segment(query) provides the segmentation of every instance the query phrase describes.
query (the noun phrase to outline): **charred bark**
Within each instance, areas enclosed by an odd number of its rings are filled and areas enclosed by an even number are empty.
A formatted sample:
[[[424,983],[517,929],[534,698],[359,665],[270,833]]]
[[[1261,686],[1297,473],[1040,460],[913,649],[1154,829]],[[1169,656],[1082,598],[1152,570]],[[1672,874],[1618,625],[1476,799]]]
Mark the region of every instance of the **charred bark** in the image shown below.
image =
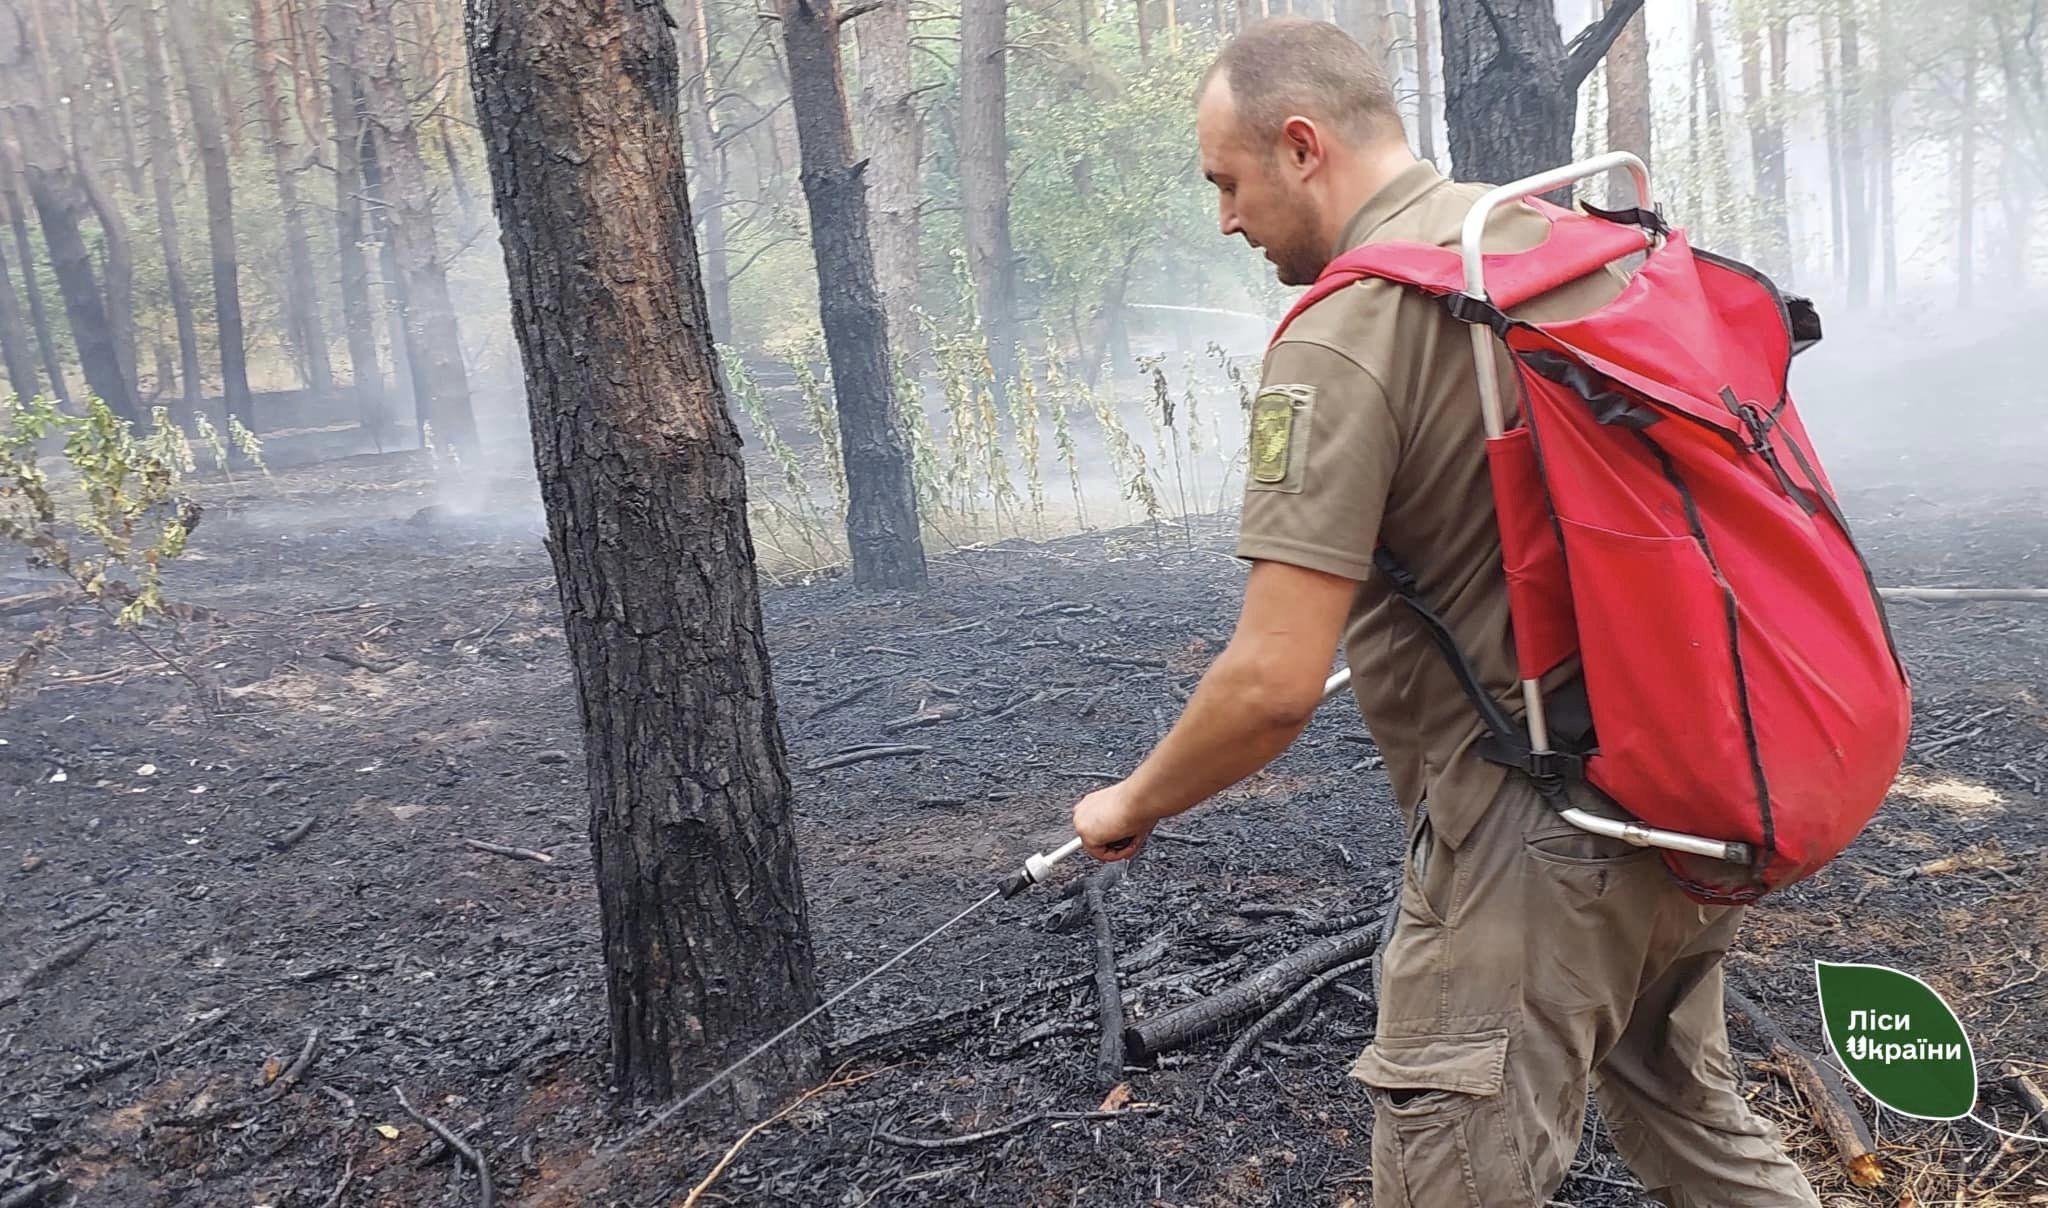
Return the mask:
[[[1210,997],[1140,1021],[1125,1029],[1124,1044],[1129,1060],[1138,1060],[1176,1049],[1208,1037],[1238,1021],[1268,1010],[1309,980],[1331,968],[1369,956],[1379,941],[1379,927],[1374,925],[1332,936],[1306,947]]]
[[[790,789],[763,633],[738,436],[718,383],[683,174],[676,46],[661,9],[627,0],[468,0],[472,83],[485,136],[531,410],[533,440],[584,721],[616,1081],[631,1095],[657,1098],[697,1084],[819,1001],[790,812]],[[745,1109],[820,1074],[824,1042],[819,1028],[772,1048],[722,1086],[727,1107]]]
[[[255,425],[247,368],[244,325],[239,288],[239,268],[226,131],[209,89],[190,20],[168,20],[169,37],[179,63],[203,173],[208,217],[208,232],[224,401],[227,414],[253,429]]]
[[[435,229],[435,214],[394,26],[394,0],[359,0],[360,19],[353,47],[353,70],[362,91],[366,124],[382,174],[386,229],[405,291],[405,314],[416,384],[423,390],[420,404],[440,444],[452,448],[465,460],[475,453],[477,437],[458,325],[448,291],[446,265],[441,261]]]
[[[34,398],[39,392],[41,379],[30,345],[30,337],[5,251],[0,251],[0,364],[4,364],[10,390],[20,399]]]
[[[404,384],[404,395],[412,414],[416,435],[424,446],[427,437],[429,384],[425,376],[425,358],[419,347],[419,328],[410,320],[409,288],[397,260],[384,172],[378,148],[365,121],[358,144],[358,161],[362,174],[365,205],[370,235],[378,250],[381,282],[386,302],[383,313],[393,364],[393,380]],[[364,107],[361,88],[357,87],[354,98],[359,115]]]
[[[885,317],[875,283],[862,164],[853,163],[852,138],[838,52],[838,22],[831,0],[781,0],[781,24],[789,63],[802,162],[801,179],[808,207],[819,289],[820,316],[830,361],[848,488],[847,530],[855,582],[874,587],[922,587],[927,579],[909,458],[897,408]]]
[[[1552,0],[1441,0],[1446,115],[1453,171],[1463,180],[1503,182],[1565,164],[1571,159],[1578,87],[1641,8],[1643,0],[1616,0],[1602,17],[1566,45],[1561,38]]]
[[[18,164],[0,163],[6,179],[0,179],[0,202],[6,206],[8,224],[12,228],[25,297],[43,371],[55,398],[67,404],[72,401],[45,305],[33,247],[28,230],[25,204],[15,190],[15,179],[20,173]],[[0,160],[4,160],[4,144],[0,144]]]

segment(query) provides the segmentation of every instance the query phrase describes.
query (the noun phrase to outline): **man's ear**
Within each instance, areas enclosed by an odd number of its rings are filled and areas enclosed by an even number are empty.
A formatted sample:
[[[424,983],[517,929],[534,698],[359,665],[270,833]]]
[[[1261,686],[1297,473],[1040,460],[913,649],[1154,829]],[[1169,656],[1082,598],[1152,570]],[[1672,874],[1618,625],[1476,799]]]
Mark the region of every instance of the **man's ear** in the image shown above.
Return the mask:
[[[1286,118],[1281,131],[1282,149],[1291,164],[1304,176],[1313,173],[1323,161],[1325,152],[1319,130],[1311,119],[1298,115]]]

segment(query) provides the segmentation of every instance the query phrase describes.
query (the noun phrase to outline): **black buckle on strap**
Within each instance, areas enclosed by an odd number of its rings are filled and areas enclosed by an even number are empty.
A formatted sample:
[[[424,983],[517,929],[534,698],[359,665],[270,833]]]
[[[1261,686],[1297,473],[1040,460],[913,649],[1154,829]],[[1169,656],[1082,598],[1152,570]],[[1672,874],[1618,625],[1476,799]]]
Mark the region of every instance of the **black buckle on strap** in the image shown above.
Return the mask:
[[[1637,225],[1657,235],[1667,235],[1671,229],[1657,210],[1634,207],[1610,210],[1581,201],[1580,206],[1586,213],[1604,220],[1621,224]]]
[[[1455,319],[1468,324],[1482,324],[1493,330],[1495,334],[1504,338],[1513,323],[1508,316],[1492,303],[1461,292],[1454,292],[1443,296],[1443,304],[1447,312]]]

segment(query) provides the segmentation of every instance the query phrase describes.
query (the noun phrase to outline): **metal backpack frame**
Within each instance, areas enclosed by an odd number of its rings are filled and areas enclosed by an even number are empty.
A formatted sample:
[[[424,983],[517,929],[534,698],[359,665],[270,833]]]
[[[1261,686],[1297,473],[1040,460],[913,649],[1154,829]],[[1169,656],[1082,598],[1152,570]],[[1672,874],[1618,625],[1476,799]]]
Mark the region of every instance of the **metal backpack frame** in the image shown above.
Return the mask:
[[[1489,216],[1499,207],[1616,169],[1627,169],[1635,185],[1639,213],[1654,212],[1647,166],[1631,152],[1612,152],[1496,187],[1477,199],[1462,224],[1460,247],[1465,283],[1463,297],[1481,306],[1492,306],[1485,281],[1482,239]],[[1559,816],[1580,829],[1641,847],[1654,847],[1747,865],[1754,855],[1748,843],[1723,841],[1652,827],[1635,820],[1609,818],[1574,807],[1559,808]],[[1485,437],[1495,440],[1506,432],[1505,413],[1495,370],[1495,332],[1486,323],[1469,323]],[[1530,757],[1542,764],[1569,754],[1554,751],[1539,679],[1520,679]],[[1443,624],[1413,593],[1412,581],[1404,588],[1397,585],[1397,593],[1421,614],[1462,679],[1468,682],[1468,694],[1485,695],[1456,651]],[[1330,675],[1323,686],[1325,700],[1348,686],[1352,673],[1346,668]],[[1645,226],[1643,252],[1655,251],[1664,238],[1654,226]],[[1392,569],[1399,578],[1398,566],[1380,565],[1383,574]]]

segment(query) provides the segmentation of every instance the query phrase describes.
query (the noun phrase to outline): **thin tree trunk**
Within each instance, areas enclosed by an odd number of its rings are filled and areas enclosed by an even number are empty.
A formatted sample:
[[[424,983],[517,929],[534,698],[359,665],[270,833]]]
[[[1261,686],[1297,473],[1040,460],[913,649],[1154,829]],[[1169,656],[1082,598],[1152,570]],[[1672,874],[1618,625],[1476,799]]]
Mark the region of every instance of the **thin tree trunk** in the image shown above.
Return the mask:
[[[168,22],[170,41],[179,62],[204,178],[208,217],[208,231],[225,411],[252,431],[256,427],[247,369],[244,327],[239,288],[239,267],[228,151],[220,112],[215,109],[194,37],[193,22],[173,16]]]
[[[683,94],[684,114],[689,141],[693,210],[703,224],[704,283],[714,339],[722,342],[732,340],[727,233],[727,176],[725,151],[720,147],[714,82],[711,71],[710,14],[706,0],[684,0],[682,11]],[[864,19],[861,28],[865,37],[865,22],[883,18],[890,5]],[[906,58],[908,53],[907,10],[902,14]],[[895,7],[907,9],[909,0],[895,0]]]
[[[0,165],[5,178],[0,180],[0,202],[5,202],[8,224],[13,230],[18,263],[21,267],[22,284],[45,378],[55,398],[67,405],[73,403],[58,346],[44,301],[35,254],[26,219],[27,205],[16,191],[15,182],[18,177],[25,183],[25,172],[11,161]],[[0,159],[5,157],[5,141],[0,139]]]
[[[370,231],[379,251],[380,279],[387,304],[384,309],[387,342],[391,350],[394,381],[404,383],[406,401],[411,410],[416,437],[424,447],[429,438],[431,384],[427,376],[427,357],[420,345],[420,326],[413,321],[409,285],[398,261],[389,191],[377,140],[372,137],[365,116],[358,152]],[[366,113],[363,93],[352,69],[350,78],[358,84],[355,99],[359,113]]]
[[[320,21],[328,43],[326,78],[333,121],[335,156],[336,227],[341,301],[360,425],[368,431],[376,448],[382,452],[390,421],[385,404],[385,384],[378,349],[368,267],[362,248],[366,238],[363,198],[366,188],[362,164],[363,126],[358,92],[346,49],[353,31],[351,0],[325,0]]]
[[[1755,181],[1755,191],[1766,211],[1774,208],[1775,191],[1771,178],[1773,172],[1783,171],[1782,148],[1777,148],[1774,158],[1769,113],[1772,102],[1763,92],[1762,30],[1755,16],[1738,16],[1738,33],[1741,68],[1742,102]],[[1772,273],[1782,275],[1784,249],[1773,234],[1768,234],[1757,258]],[[1767,225],[1776,219],[1767,213],[1765,219]]]
[[[1416,0],[1415,40],[1417,71],[1417,150],[1422,159],[1435,164],[1438,156],[1436,136],[1438,99],[1435,93],[1435,50],[1433,33],[1437,19],[1435,11],[1436,0]]]
[[[1264,0],[1236,0],[1236,9],[1237,29],[1241,31],[1265,15]]]
[[[1959,190],[1957,222],[1958,304],[1966,308],[1973,302],[1975,282],[1976,137],[1979,59],[1975,29],[1975,6],[1973,0],[1965,0],[1966,27],[1957,179]]]
[[[128,398],[136,401],[136,317],[134,303],[134,265],[132,247],[124,215],[80,155],[73,155],[73,174],[101,229],[105,311],[116,364]]]
[[[1790,285],[1795,281],[1800,258],[1792,250],[1785,114],[1790,103],[1787,88],[1789,45],[1789,20],[1780,12],[1774,12],[1770,23],[1770,98],[1765,124],[1767,138],[1765,166],[1766,193],[1770,208],[1771,230],[1781,257],[1785,284]]]
[[[130,193],[139,196],[142,191],[140,159],[134,123],[129,104],[129,90],[124,62],[113,39],[114,19],[105,0],[95,0],[100,54],[106,64],[111,87],[111,99],[124,153],[122,166]]]
[[[1883,301],[1888,307],[1896,302],[1899,270],[1898,233],[1894,195],[1896,162],[1894,122],[1894,82],[1898,71],[1896,33],[1891,24],[1891,13],[1887,0],[1878,0],[1877,64],[1872,76],[1872,86],[1865,93],[1875,109],[1876,166],[1875,185],[1879,232],[1883,250],[1881,268]]]
[[[1830,241],[1831,279],[1837,282],[1844,280],[1846,273],[1846,201],[1842,153],[1842,121],[1835,67],[1836,43],[1827,16],[1818,17],[1829,185]]]
[[[296,153],[289,137],[275,63],[282,58],[281,43],[273,38],[274,0],[248,0],[262,120],[281,204],[286,246],[286,276],[283,287],[287,326],[307,386],[322,396],[333,391],[332,373],[304,207],[300,199]]]
[[[183,260],[172,176],[175,138],[170,119],[172,111],[168,64],[157,25],[158,18],[153,0],[145,0],[136,7],[143,46],[147,141],[151,183],[168,292],[177,332],[182,400],[186,413],[197,413],[203,397],[197,322]]]
[[[862,165],[857,165],[838,51],[838,19],[830,0],[779,0],[802,158],[801,182],[807,203],[819,289],[820,317],[830,362],[848,489],[847,530],[855,583],[870,587],[917,588],[926,584],[926,573],[909,456],[898,413],[884,311],[876,286]]]
[[[1133,8],[1139,52],[1141,63],[1149,59],[1151,47],[1151,30],[1147,12],[1151,0],[1131,0]]]
[[[30,343],[30,333],[24,321],[19,298],[5,252],[0,250],[0,363],[4,363],[10,390],[17,398],[25,400],[36,397],[40,391],[41,379]]]
[[[358,0],[361,12],[354,70],[364,95],[366,123],[382,170],[389,233],[407,295],[407,325],[413,334],[411,349],[419,360],[414,376],[426,387],[423,405],[438,440],[466,460],[476,451],[477,432],[462,355],[460,332],[447,288],[446,267],[440,260],[435,229],[435,216],[393,23],[394,0]]]
[[[631,0],[586,0],[575,6],[526,0],[470,0],[471,75],[490,165],[530,404],[534,447],[586,736],[592,838],[605,956],[614,1082],[634,1098],[663,1098],[698,1084],[812,1008],[819,999],[750,536],[740,442],[718,382],[684,181],[676,47],[661,9]],[[826,1035],[822,1027],[800,1032],[735,1072],[714,1098],[739,1117],[822,1075]],[[593,93],[591,79],[635,82]]]
[[[1608,150],[1632,152],[1654,171],[1649,53],[1646,18],[1639,17],[1628,22],[1616,38],[1603,64],[1607,91],[1606,135]],[[1606,183],[1606,199],[1609,206],[1635,205],[1634,181],[1626,171],[1615,171]],[[1603,11],[1612,7],[1613,0],[1605,0]]]
[[[36,53],[42,44],[32,4],[24,13],[24,0],[0,0],[0,110],[7,112],[9,140],[19,147],[20,164],[31,203],[35,206],[53,270],[64,301],[75,350],[90,391],[119,416],[139,420],[132,378],[124,373],[114,326],[108,315],[106,296],[80,229],[81,219],[93,206],[59,126],[44,62]]]
[[[862,144],[869,158],[871,228],[877,284],[883,298],[893,356],[907,364],[920,358],[923,340],[916,318],[920,275],[921,171],[925,131],[915,103],[909,0],[891,0],[856,21],[862,81],[860,104]]]
[[[1006,85],[1007,0],[963,0],[961,23],[959,165],[961,199],[970,273],[976,286],[977,307],[993,373],[992,388],[1001,404],[1016,367],[1015,264],[1010,232]]]
[[[1848,242],[1849,304],[1855,308],[1867,307],[1870,297],[1872,249],[1871,193],[1865,143],[1867,120],[1864,71],[1861,64],[1860,25],[1851,6],[1845,6],[1839,27],[1841,60],[1843,164]]]

